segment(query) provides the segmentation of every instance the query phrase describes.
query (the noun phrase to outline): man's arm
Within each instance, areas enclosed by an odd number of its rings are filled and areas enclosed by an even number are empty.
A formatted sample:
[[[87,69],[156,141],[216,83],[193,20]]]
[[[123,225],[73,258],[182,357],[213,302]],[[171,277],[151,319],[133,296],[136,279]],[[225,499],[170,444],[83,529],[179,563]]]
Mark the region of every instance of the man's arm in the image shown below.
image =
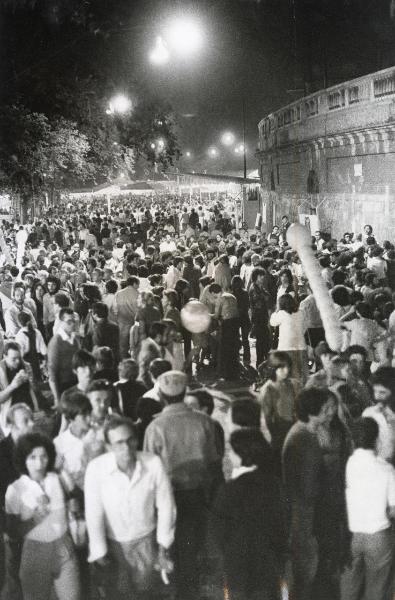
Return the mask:
[[[86,473],[84,486],[85,500],[85,514],[87,527],[89,538],[89,553],[88,562],[94,562],[103,558],[107,555],[108,549],[107,544],[104,513],[104,509],[100,493],[99,478],[99,474],[94,461],[89,464]]]
[[[176,506],[170,481],[161,460],[158,456],[155,460],[156,478],[156,487],[155,492],[156,496],[157,520],[157,541],[159,545],[166,549],[170,547],[174,541],[176,516]]]

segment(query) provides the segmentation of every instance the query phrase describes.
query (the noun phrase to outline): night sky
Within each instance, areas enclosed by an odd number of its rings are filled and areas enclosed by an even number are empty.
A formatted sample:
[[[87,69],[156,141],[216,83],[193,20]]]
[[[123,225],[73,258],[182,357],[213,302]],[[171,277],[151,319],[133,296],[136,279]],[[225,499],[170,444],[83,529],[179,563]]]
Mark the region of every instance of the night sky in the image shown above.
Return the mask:
[[[231,150],[221,150],[221,159],[208,159],[207,150],[212,145],[222,148],[219,139],[222,131],[231,130],[242,142],[242,103],[245,98],[249,169],[257,166],[252,154],[257,146],[257,124],[264,115],[311,91],[394,64],[395,33],[391,10],[395,13],[394,0],[202,0],[193,2],[162,0],[89,0],[1,0],[0,23],[1,54],[0,58],[1,100],[8,103],[13,96],[25,99],[35,108],[46,110],[56,99],[58,79],[67,89],[67,80],[62,81],[63,72],[74,73],[74,78],[92,77],[99,89],[90,92],[104,98],[114,91],[125,91],[139,99],[146,91],[170,102],[175,110],[181,150],[185,153],[180,164],[182,168],[228,172],[242,169],[242,159]],[[197,55],[188,60],[177,59],[162,67],[151,65],[146,56],[171,16],[189,16],[199,22],[205,35],[204,45]],[[185,157],[186,149],[194,153],[189,163]],[[42,89],[35,94],[41,77]]]

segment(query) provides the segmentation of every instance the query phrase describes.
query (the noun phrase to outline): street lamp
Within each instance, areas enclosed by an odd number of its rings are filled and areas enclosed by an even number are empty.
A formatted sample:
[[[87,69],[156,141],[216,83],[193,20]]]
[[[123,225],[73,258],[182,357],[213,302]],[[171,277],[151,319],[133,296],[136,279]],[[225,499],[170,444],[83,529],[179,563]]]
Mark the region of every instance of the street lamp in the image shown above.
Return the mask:
[[[213,147],[211,147],[210,149],[209,147],[208,153],[210,157],[215,158],[218,156],[218,152],[217,148]]]
[[[106,111],[107,114],[112,114],[116,113],[120,114],[124,114],[130,111],[132,107],[132,102],[128,97],[123,94],[118,94],[111,99],[108,107]]]
[[[185,155],[187,159],[188,158],[191,158],[191,153],[190,151],[186,151]]]
[[[229,131],[222,133],[221,140],[222,144],[226,146],[230,146],[234,143],[235,139],[235,135],[231,132]]]
[[[169,44],[177,54],[183,57],[188,56],[199,50],[203,44],[203,36],[202,29],[196,21],[186,18],[177,18],[168,25],[166,32],[166,38]]]

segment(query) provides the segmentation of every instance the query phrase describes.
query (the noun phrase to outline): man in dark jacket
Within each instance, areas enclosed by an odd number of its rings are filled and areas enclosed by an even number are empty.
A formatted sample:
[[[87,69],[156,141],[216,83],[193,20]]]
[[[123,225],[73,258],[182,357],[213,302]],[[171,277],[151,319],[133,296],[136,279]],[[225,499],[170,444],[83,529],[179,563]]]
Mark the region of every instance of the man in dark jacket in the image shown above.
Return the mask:
[[[92,308],[92,315],[94,323],[92,339],[93,348],[107,346],[112,350],[115,363],[119,363],[119,326],[115,323],[108,320],[109,308],[104,302],[96,302]]]

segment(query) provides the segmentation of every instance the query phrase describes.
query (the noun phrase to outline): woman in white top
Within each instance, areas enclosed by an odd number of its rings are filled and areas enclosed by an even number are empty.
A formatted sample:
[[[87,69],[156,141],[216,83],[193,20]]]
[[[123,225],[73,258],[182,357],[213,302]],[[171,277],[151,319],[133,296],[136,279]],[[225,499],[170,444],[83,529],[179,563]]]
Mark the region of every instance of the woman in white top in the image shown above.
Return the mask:
[[[279,327],[279,335],[278,350],[287,352],[290,356],[292,360],[292,377],[305,383],[308,375],[308,369],[307,348],[304,334],[306,329],[304,323],[303,312],[298,310],[297,304],[294,298],[289,294],[284,294],[278,300],[278,310],[271,315],[270,324],[273,327]]]
[[[55,460],[55,447],[50,439],[38,433],[29,433],[19,439],[16,448],[16,463],[21,477],[8,487],[5,500],[6,516],[6,533],[11,541],[21,546],[21,558],[19,576],[24,600],[47,600],[55,592],[58,600],[80,600],[80,586],[78,568],[72,541],[68,531],[68,526],[65,496],[58,475],[53,472]]]

